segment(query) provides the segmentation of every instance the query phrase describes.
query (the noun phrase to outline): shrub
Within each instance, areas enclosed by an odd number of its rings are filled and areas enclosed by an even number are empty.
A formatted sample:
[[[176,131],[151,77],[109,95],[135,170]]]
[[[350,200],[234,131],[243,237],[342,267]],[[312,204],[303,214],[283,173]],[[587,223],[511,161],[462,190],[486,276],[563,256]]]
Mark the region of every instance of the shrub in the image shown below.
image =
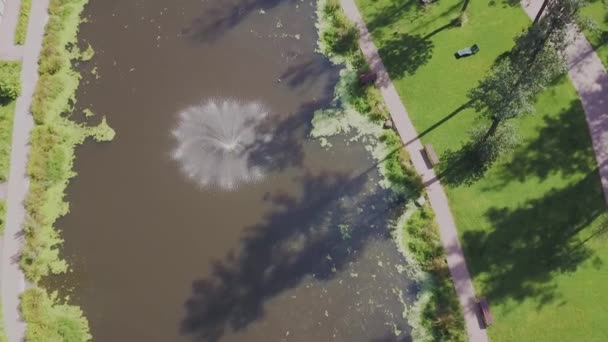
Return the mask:
[[[14,39],[15,45],[23,45],[25,42],[29,20],[29,15],[30,13],[32,0],[21,0],[20,10],[17,24]]]
[[[379,139],[386,144],[390,151],[390,153],[384,162],[385,175],[393,186],[393,190],[398,194],[403,195],[410,195],[417,198],[422,193],[423,185],[421,178],[414,169],[402,145],[400,137],[392,130],[385,130],[384,134]]]
[[[89,330],[89,325],[80,308],[62,303],[58,298],[56,293],[48,294],[45,290],[35,287],[25,290],[21,296],[21,311],[25,321],[27,322],[26,329],[26,340],[29,342],[41,342],[58,341],[81,342],[90,341],[92,337]]]
[[[21,79],[20,81],[21,64],[20,62],[12,61],[0,61],[0,100],[6,101],[16,99],[20,95],[21,91]]]
[[[348,20],[341,8],[338,0],[328,0],[323,9],[323,14],[328,22],[329,26],[322,34],[321,38],[325,45],[329,48],[331,53],[338,55],[346,55],[351,54],[358,50],[358,40],[359,36],[358,31],[354,24]]]
[[[464,329],[464,320],[451,277],[445,261],[445,256],[434,219],[434,213],[428,205],[415,212],[401,229],[406,229],[405,241],[409,253],[421,268],[430,275],[430,286],[426,287],[430,292],[430,299],[422,309],[422,325],[430,334],[433,341],[450,341],[457,342],[466,340]]]

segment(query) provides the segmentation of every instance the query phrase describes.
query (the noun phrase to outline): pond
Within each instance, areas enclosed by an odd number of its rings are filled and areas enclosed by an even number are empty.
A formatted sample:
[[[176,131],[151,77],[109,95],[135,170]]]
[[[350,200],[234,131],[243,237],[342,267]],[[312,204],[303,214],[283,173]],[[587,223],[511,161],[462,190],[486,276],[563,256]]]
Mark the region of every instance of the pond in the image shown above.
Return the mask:
[[[71,212],[57,223],[65,240],[63,252],[73,271],[46,280],[47,286],[69,295],[72,303],[82,306],[96,341],[410,341],[404,305],[410,305],[417,288],[403,270],[404,261],[390,235],[388,222],[398,216],[404,203],[397,203],[378,185],[379,177],[374,162],[362,144],[345,142],[344,137],[332,141],[333,147],[327,150],[309,136],[313,112],[330,104],[339,71],[316,51],[315,3],[302,1],[194,0],[163,1],[159,0],[90,0],[79,36],[82,43],[94,46],[96,54],[92,61],[79,66],[84,77],[77,98],[77,112],[88,108],[98,115],[105,115],[117,134],[115,141],[105,144],[87,143],[78,149],[75,169],[78,174],[67,189]],[[209,105],[226,103],[255,104],[254,113],[266,114],[261,123],[238,139],[257,142],[255,154],[246,160],[260,164],[256,177],[236,177],[237,181],[225,183],[203,175],[232,173],[232,166],[221,156],[195,158],[193,173],[177,155],[180,143],[178,131],[185,111],[204,112]],[[207,126],[208,115],[196,116],[189,121]],[[231,150],[233,145],[223,142],[217,146]],[[200,149],[202,153],[217,153],[218,149]]]

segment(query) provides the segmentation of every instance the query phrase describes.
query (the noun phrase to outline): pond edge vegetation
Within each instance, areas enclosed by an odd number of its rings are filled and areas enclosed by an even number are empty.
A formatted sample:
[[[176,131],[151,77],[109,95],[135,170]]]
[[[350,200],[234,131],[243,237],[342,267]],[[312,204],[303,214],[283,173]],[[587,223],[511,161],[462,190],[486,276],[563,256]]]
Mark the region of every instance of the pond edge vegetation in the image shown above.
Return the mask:
[[[103,117],[97,125],[73,122],[66,113],[72,112],[76,92],[81,76],[73,68],[73,64],[82,60],[82,52],[77,43],[77,35],[82,13],[89,0],[51,0],[49,7],[49,20],[46,26],[39,62],[39,78],[34,95],[31,108],[35,123],[30,139],[31,148],[26,172],[30,179],[30,188],[25,202],[26,218],[24,225],[24,241],[20,263],[26,277],[33,285],[21,295],[21,310],[26,323],[26,341],[87,341],[91,339],[88,323],[79,307],[67,304],[67,299],[59,298],[56,293],[50,293],[36,285],[42,277],[67,271],[69,265],[58,256],[62,240],[54,225],[56,220],[69,212],[69,204],[64,201],[65,191],[70,179],[77,174],[72,170],[75,148],[89,137],[99,142],[112,140],[115,134]]]
[[[391,190],[398,196],[409,199],[421,196],[423,192],[423,183],[413,167],[397,133],[392,129],[383,127],[391,115],[385,109],[380,91],[373,85],[365,86],[360,84],[358,76],[369,71],[369,67],[358,46],[358,30],[345,16],[338,0],[318,0],[317,5],[317,27],[319,35],[319,52],[327,56],[332,62],[343,66],[335,92],[335,99],[331,108],[318,111],[314,114],[311,136],[320,139],[322,145],[329,145],[325,137],[346,133],[354,134],[353,140],[361,139],[376,160],[383,179],[380,185]],[[446,261],[432,209],[427,204],[418,209],[411,205],[406,206],[402,215],[393,228],[393,238],[412,269],[412,274],[421,287],[414,307],[405,310],[404,315],[412,329],[412,335],[415,341],[465,341],[466,337],[462,312]]]

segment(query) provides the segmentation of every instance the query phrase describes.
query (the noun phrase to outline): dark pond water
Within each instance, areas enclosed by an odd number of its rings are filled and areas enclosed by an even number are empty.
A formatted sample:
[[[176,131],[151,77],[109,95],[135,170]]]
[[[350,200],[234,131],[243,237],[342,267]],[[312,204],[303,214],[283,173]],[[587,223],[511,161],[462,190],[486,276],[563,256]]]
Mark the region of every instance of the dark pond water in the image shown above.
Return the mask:
[[[64,254],[74,272],[47,280],[49,286],[70,294],[72,302],[81,306],[89,320],[95,341],[391,341],[410,340],[400,297],[410,298],[415,286],[398,269],[404,262],[387,232],[387,220],[394,218],[402,204],[390,202],[377,185],[378,177],[374,164],[360,143],[347,145],[338,138],[329,152],[308,137],[312,112],[329,104],[338,73],[323,56],[315,53],[314,3],[298,1],[177,0],[173,1],[92,0],[86,11],[87,23],[82,24],[80,38],[95,47],[96,57],[82,68],[84,77],[78,96],[78,109],[87,108],[106,116],[118,135],[109,145],[88,143],[78,149],[75,167],[79,175],[67,189],[72,212],[58,223],[65,239]],[[181,110],[212,97],[260,101],[269,109],[274,140],[264,150],[273,161],[267,176],[259,183],[243,185],[232,191],[198,187],[183,175],[171,155],[175,142],[171,134]]]

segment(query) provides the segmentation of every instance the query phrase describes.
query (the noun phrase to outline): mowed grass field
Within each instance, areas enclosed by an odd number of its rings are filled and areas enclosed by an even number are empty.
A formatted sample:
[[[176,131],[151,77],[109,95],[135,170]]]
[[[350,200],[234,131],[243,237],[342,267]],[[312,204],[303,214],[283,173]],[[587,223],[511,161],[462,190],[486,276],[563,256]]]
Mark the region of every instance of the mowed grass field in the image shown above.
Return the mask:
[[[477,292],[488,298],[496,323],[488,330],[492,341],[608,341],[608,239],[603,228],[607,225],[605,205],[583,110],[572,85],[564,76],[540,95],[536,104],[537,113],[515,120],[522,141],[517,149],[492,167],[483,178],[471,184],[451,182],[446,189]],[[453,26],[451,21],[459,16],[463,1],[443,0],[425,7],[415,0],[356,0],[393,80],[424,143],[431,143],[440,155],[457,150],[467,140],[469,129],[483,122],[473,109],[467,107],[467,92],[482,79],[497,57],[514,46],[513,38],[532,23],[517,2],[470,1],[464,26]],[[463,59],[454,59],[454,52],[475,43],[482,49],[477,55]]]

